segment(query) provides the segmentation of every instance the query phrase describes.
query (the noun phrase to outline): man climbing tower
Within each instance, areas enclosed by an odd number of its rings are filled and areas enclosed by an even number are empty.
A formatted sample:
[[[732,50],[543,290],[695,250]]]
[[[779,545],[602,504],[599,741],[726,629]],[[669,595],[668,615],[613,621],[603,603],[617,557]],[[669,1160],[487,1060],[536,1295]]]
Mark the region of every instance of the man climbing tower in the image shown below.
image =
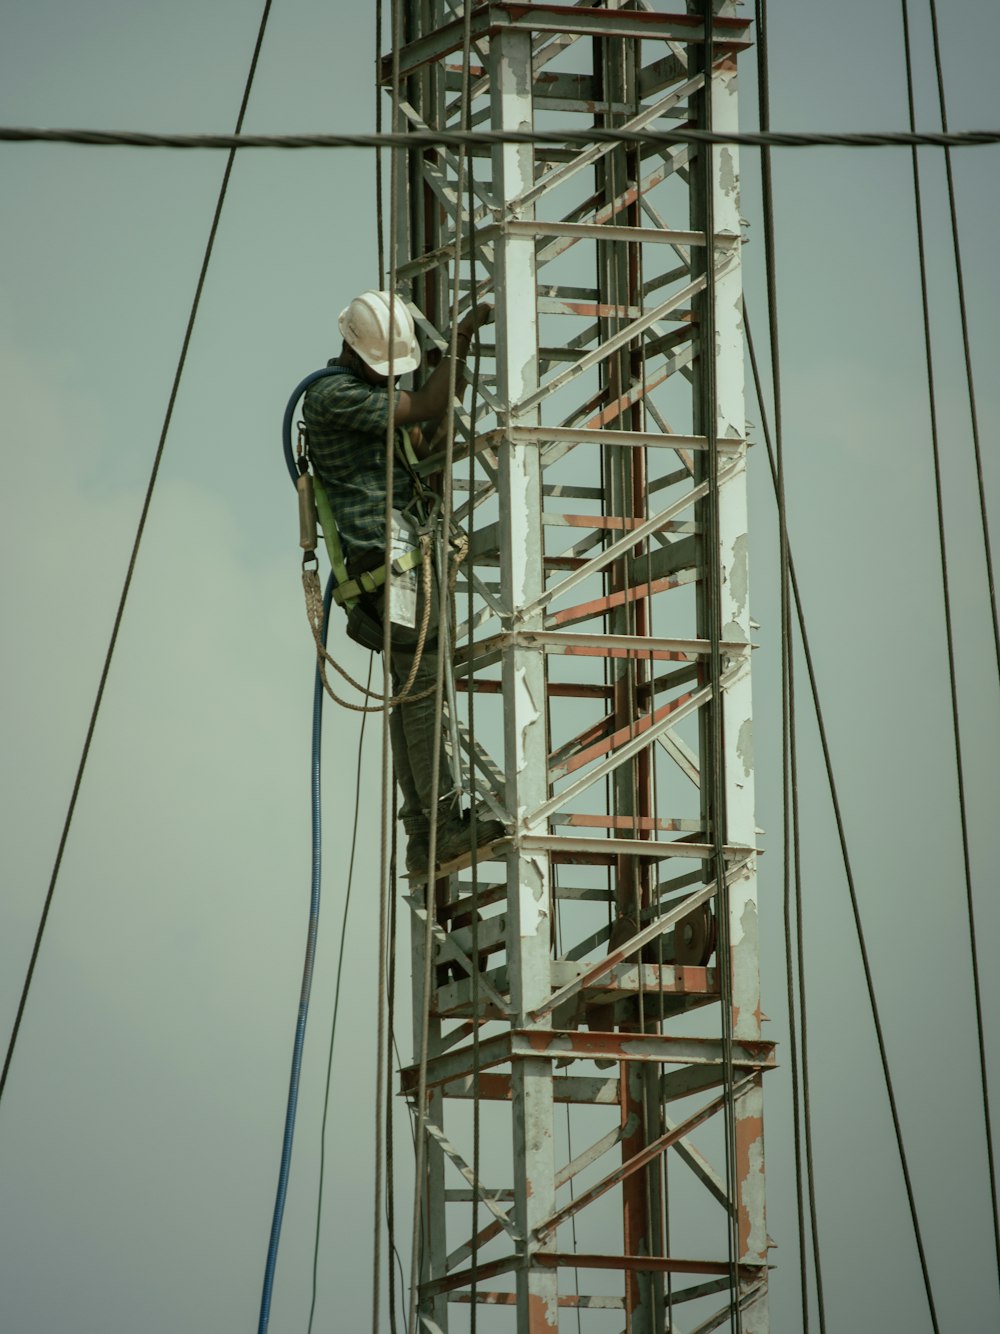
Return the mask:
[[[355,298],[339,316],[342,352],[328,363],[332,373],[314,382],[302,403],[312,467],[329,498],[351,580],[385,566],[386,450],[390,405],[389,374],[393,375],[394,419],[395,432],[393,480],[394,540],[405,537],[428,515],[420,513],[422,487],[402,446],[407,435],[415,457],[426,457],[443,429],[449,404],[449,361],[444,357],[419,390],[396,389],[395,379],[417,368],[422,358],[412,316],[402,299],[383,291],[368,291]],[[434,579],[426,638],[407,700],[390,711],[390,730],[395,770],[402,797],[400,816],[407,834],[406,868],[410,875],[428,869],[430,820],[437,818],[436,864],[447,862],[472,849],[471,816],[462,814],[444,748],[443,720],[436,714],[434,692],[438,664],[439,590]],[[413,666],[423,615],[423,585],[414,571],[415,603],[397,615],[394,589],[390,672],[394,696],[400,694]],[[351,631],[368,646],[381,649],[385,585],[361,597]],[[492,307],[481,304],[463,318],[457,332],[456,396],[461,397],[465,387],[465,359],[477,328],[492,318]],[[476,820],[475,842],[480,847],[504,835],[504,826],[492,818]],[[435,735],[442,737],[437,792],[431,790]],[[368,628],[357,633],[358,621]]]

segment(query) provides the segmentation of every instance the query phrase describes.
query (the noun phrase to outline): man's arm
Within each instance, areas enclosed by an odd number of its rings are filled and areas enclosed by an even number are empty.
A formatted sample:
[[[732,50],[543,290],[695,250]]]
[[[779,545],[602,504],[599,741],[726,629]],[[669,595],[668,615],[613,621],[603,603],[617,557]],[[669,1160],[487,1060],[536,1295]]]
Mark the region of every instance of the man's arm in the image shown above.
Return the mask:
[[[436,422],[446,414],[449,407],[449,358],[445,355],[436,367],[424,385],[416,391],[398,391],[394,417],[395,423],[401,427],[421,422]],[[482,303],[462,319],[457,332],[458,355],[460,359],[467,355],[475,330],[493,319],[493,309],[488,303]],[[429,452],[428,438],[433,439],[437,431],[420,432],[420,443],[414,442],[415,451],[422,456]],[[461,397],[465,384],[465,368],[461,359],[456,369],[456,394]]]

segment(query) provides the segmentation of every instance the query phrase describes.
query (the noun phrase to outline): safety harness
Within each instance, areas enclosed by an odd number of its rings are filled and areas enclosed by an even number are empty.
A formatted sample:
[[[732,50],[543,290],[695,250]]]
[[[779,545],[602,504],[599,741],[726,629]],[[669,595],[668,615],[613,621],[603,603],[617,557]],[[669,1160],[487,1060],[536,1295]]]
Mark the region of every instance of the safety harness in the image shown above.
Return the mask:
[[[350,613],[363,595],[375,593],[384,586],[388,570],[385,563],[350,577],[331,505],[323,482],[309,471],[308,431],[304,422],[299,420],[295,465],[297,470],[296,485],[299,497],[300,545],[304,549],[303,565],[315,560],[317,541],[316,522],[318,518],[334,579],[333,601]],[[418,532],[429,528],[438,508],[437,498],[425,488],[416,470],[417,458],[407,431],[400,426],[395,433],[395,454],[413,481],[417,504],[424,512],[416,516]],[[304,391],[321,378],[340,373],[339,367],[327,367],[310,375],[295,390],[286,413],[286,422],[289,427],[295,408]],[[422,559],[419,544],[393,558],[389,568],[397,577],[420,564]],[[291,449],[289,437],[286,453]]]

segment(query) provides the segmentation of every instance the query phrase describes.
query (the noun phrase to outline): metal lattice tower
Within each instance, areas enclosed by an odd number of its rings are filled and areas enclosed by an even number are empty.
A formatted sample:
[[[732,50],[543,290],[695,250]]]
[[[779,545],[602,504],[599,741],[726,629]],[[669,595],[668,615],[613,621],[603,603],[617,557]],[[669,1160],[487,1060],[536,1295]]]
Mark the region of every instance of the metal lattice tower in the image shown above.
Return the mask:
[[[459,441],[475,440],[475,472],[456,464],[456,520],[470,532],[473,615],[459,581],[456,665],[465,781],[508,819],[513,836],[481,854],[474,878],[467,858],[444,869],[431,896],[435,953],[429,1027],[419,1320],[430,1330],[466,1325],[474,1301],[481,1326],[548,1332],[570,1317],[602,1332],[768,1328],[761,1077],[774,1052],[760,1034],[751,714],[738,162],[734,148],[668,146],[653,133],[676,124],[736,129],[736,54],[748,45],[748,25],[722,0],[707,39],[701,3],[675,15],[608,4],[606,8],[485,2],[472,11],[471,124],[501,130],[622,127],[649,132],[642,142],[503,146],[473,152],[471,194],[457,191],[459,149],[399,154],[398,281],[419,315],[426,348],[445,347],[457,240],[463,298],[495,302],[495,347],[486,334],[475,410],[460,420]],[[463,59],[462,9],[439,0],[408,0],[398,58],[401,118],[414,129],[460,128]],[[411,885],[417,1051],[402,1088],[417,1098],[427,887]],[[472,974],[472,901],[478,903],[478,971]],[[473,1142],[472,1099],[482,1111],[478,1150]],[[474,691],[474,736],[466,711]]]

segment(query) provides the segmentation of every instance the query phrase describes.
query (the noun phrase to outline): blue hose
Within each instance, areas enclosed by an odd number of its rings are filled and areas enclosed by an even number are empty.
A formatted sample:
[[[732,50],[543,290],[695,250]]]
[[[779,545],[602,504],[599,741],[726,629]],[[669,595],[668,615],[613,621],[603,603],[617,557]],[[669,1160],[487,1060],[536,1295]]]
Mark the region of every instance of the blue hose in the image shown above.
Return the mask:
[[[319,917],[321,878],[321,746],[324,691],[320,672],[317,665],[313,702],[311,774],[312,841],[312,879],[307,941],[289,1084],[280,1168],[265,1271],[257,1334],[264,1334],[268,1327],[274,1277],[291,1161],[302,1059],[315,956]],[[323,605],[322,642],[326,643],[333,587],[331,575],[327,581]]]
[[[317,663],[314,683],[311,768],[312,868],[310,907],[305,957],[289,1084],[279,1176],[266,1262],[257,1334],[267,1334],[277,1257],[290,1169],[305,1035],[315,958],[320,906],[321,875],[321,748],[324,693],[321,672]],[[294,486],[298,475],[292,444],[292,422],[297,401],[311,384],[332,373],[329,368],[312,373],[300,382],[289,400],[283,420],[282,439],[286,462]],[[332,573],[328,578],[324,595],[321,641],[326,646],[334,583]]]
[[[286,463],[293,485],[297,484],[298,473],[292,443],[292,423],[298,401],[308,388],[318,380],[333,375],[344,373],[340,367],[324,367],[307,375],[298,385],[292,393],[285,410],[282,427],[282,441]]]

